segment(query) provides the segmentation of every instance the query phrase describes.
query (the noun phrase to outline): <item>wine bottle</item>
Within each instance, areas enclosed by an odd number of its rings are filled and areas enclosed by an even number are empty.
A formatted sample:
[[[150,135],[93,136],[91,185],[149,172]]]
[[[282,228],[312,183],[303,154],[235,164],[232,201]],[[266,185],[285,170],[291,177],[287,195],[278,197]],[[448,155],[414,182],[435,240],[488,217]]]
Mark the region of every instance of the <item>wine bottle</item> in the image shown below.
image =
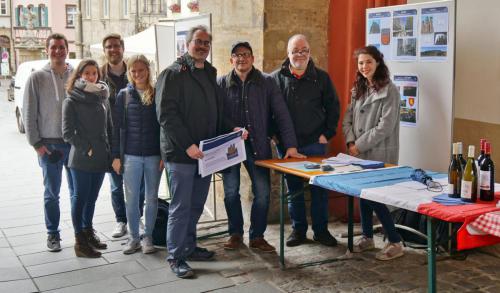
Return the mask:
[[[479,187],[480,185],[480,200],[485,201],[494,201],[494,165],[491,159],[491,145],[488,141],[485,144],[485,155],[480,168],[479,174],[480,182]]]
[[[468,149],[468,157],[466,165],[464,171],[463,169],[463,174],[461,184],[461,194],[460,196],[463,201],[472,202],[476,202],[477,198],[477,171],[474,158],[475,146],[471,144]]]
[[[458,198],[460,197],[460,193],[462,173],[463,169],[461,164],[458,160],[458,155],[457,157],[458,150],[458,146],[454,142],[452,150],[452,156],[448,172],[448,197]]]
[[[458,159],[462,166],[462,169],[464,169],[466,164],[466,161],[463,156],[463,146],[462,142],[457,142],[457,147],[458,151],[457,153]]]
[[[479,169],[484,158],[485,152],[485,147],[486,139],[480,139],[480,154],[477,159],[477,164],[476,168],[477,167],[479,171]]]

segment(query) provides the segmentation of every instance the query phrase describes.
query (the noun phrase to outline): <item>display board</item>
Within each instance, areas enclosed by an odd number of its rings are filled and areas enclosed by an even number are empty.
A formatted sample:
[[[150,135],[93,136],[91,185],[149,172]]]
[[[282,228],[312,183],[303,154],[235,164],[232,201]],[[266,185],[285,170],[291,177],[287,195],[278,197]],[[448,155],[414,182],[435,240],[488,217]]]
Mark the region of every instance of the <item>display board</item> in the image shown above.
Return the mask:
[[[455,1],[437,1],[433,2],[383,7],[366,10],[366,44],[376,45],[383,54],[390,71],[392,79],[401,92],[401,109],[399,164],[442,172],[446,172],[449,164],[453,130],[454,113],[453,109],[455,26]]]
[[[163,21],[156,25],[156,40],[158,72],[159,73],[175,61],[177,57],[183,55],[187,50],[187,45],[185,42],[189,28],[199,25],[205,25],[211,32],[211,14],[204,14],[196,16],[171,20]],[[212,47],[209,55],[206,59],[211,62]]]

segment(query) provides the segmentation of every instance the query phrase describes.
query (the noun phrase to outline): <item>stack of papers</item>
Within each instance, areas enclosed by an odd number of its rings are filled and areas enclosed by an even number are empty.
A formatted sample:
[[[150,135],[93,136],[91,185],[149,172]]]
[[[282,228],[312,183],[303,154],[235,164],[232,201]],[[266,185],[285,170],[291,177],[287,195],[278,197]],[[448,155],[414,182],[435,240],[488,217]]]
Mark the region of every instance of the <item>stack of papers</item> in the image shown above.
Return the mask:
[[[241,129],[236,131],[209,139],[201,141],[198,148],[203,152],[204,156],[203,158],[198,160],[199,174],[204,177],[237,164],[246,160],[246,153],[244,141],[242,138],[243,133],[246,129]]]
[[[438,195],[433,197],[433,202],[436,202],[446,206],[461,205],[472,204],[472,202],[467,202],[463,201],[459,198],[452,198],[447,195],[449,194],[440,194]]]
[[[333,165],[331,166],[336,167],[350,165],[354,165],[362,167],[364,169],[371,169],[382,168],[385,166],[384,162],[360,159],[346,154],[340,153],[335,157],[331,157],[327,159],[323,160],[323,163]]]

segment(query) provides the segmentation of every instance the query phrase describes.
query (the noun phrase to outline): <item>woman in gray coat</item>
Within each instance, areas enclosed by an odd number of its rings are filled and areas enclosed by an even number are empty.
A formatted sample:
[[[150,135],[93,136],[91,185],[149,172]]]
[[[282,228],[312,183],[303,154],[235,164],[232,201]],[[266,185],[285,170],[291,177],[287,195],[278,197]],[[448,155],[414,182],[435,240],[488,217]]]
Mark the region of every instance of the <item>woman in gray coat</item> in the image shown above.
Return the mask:
[[[355,51],[358,67],[356,77],[352,91],[351,102],[344,116],[343,125],[343,132],[345,136],[349,155],[364,159],[381,161],[387,163],[398,164],[399,138],[399,109],[400,97],[398,89],[391,81],[389,77],[389,72],[382,55],[375,46],[366,46]],[[376,254],[376,258],[380,260],[390,260],[404,255],[400,237],[396,230],[388,209],[384,204],[360,198],[360,208],[363,236],[355,242],[354,253],[374,249],[372,216],[374,211],[387,234],[389,242],[381,251]]]
[[[110,144],[109,140],[112,130],[110,106],[108,99],[109,94],[108,87],[104,83],[99,81],[100,75],[96,61],[88,59],[81,62],[69,80],[67,86],[68,98],[63,101],[62,130],[64,140],[71,144],[68,163],[75,192],[71,196],[71,211],[72,221],[75,233],[75,252],[78,257],[89,257],[93,258],[100,257],[101,253],[95,249],[106,249],[107,245],[101,242],[93,228],[92,222],[96,200],[104,178],[105,172],[109,170],[111,165]]]

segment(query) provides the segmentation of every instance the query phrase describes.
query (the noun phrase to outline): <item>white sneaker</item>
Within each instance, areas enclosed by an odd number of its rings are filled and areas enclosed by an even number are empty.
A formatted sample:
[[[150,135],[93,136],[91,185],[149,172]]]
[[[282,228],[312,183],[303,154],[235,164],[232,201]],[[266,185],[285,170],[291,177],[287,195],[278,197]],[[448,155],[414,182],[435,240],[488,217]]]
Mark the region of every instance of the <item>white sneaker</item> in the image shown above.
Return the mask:
[[[141,249],[141,243],[139,239],[134,239],[136,240],[129,239],[125,245],[123,249],[123,253],[126,254],[132,254]]]
[[[403,247],[401,243],[401,242],[396,243],[392,243],[388,242],[382,250],[376,253],[375,257],[379,260],[385,261],[394,259],[400,257],[404,255]]]
[[[369,238],[363,235],[363,236],[355,241],[353,247],[353,252],[356,253],[374,249],[375,247],[373,238]]]
[[[127,224],[123,222],[118,222],[115,227],[115,228],[112,233],[112,237],[117,238],[124,236],[127,232]]]
[[[150,236],[144,236],[142,240],[141,239],[142,251],[145,254],[155,253],[156,249],[153,244],[152,239]]]

